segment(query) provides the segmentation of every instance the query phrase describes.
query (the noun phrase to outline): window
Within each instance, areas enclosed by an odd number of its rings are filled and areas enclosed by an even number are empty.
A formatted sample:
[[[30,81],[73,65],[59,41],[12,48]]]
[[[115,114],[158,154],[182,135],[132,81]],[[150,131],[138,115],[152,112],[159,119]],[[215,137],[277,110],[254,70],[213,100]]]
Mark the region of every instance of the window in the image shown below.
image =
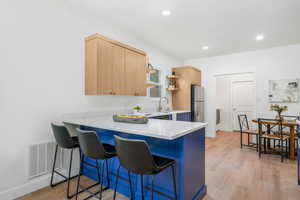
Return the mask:
[[[155,72],[149,73],[148,72],[147,82],[153,85],[156,85],[153,87],[149,87],[148,90],[148,96],[151,97],[161,97],[161,89],[162,89],[160,81],[161,77],[159,76],[161,75],[160,70],[156,70]]]

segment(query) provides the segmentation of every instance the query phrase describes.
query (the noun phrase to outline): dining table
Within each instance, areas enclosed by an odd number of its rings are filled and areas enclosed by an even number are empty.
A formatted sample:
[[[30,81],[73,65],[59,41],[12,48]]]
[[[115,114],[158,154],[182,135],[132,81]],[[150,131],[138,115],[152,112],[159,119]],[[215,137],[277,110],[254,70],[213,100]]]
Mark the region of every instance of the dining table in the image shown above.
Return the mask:
[[[296,159],[295,152],[295,147],[296,131],[295,132],[297,125],[298,125],[296,121],[292,120],[285,120],[283,121],[282,122],[282,126],[285,127],[289,128],[290,136],[290,144],[289,149],[290,147],[289,155],[289,159],[294,160]],[[263,121],[262,119],[261,123],[262,123],[269,127],[273,125],[277,125],[279,123],[275,121]],[[254,123],[258,123],[258,119],[255,119],[251,121]]]

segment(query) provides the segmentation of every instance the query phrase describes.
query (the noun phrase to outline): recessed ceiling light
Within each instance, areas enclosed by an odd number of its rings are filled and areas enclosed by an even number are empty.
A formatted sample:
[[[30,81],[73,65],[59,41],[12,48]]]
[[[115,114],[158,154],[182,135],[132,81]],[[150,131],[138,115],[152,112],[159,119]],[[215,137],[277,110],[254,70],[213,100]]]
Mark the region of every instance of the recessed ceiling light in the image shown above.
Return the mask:
[[[202,46],[203,51],[204,50],[206,50],[210,47],[206,46]]]
[[[163,10],[161,13],[162,16],[169,16],[171,13],[171,11],[169,10]]]
[[[259,41],[263,40],[264,39],[264,35],[260,34],[256,36],[256,40]]]

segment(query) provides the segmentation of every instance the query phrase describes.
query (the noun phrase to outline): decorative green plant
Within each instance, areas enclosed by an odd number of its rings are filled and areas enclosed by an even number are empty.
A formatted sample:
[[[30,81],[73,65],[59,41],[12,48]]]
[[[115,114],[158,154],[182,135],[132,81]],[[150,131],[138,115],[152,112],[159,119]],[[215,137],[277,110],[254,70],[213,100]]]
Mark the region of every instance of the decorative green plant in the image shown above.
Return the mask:
[[[140,106],[136,106],[132,109],[139,111],[142,109]]]

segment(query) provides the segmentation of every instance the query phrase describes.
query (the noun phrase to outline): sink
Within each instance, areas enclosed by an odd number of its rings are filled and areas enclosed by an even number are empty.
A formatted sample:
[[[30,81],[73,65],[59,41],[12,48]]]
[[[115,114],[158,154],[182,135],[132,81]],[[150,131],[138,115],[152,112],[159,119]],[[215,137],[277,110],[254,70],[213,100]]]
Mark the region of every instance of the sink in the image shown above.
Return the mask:
[[[163,114],[168,113],[172,112],[173,111],[169,110],[167,111],[161,111],[158,113],[165,113]]]

